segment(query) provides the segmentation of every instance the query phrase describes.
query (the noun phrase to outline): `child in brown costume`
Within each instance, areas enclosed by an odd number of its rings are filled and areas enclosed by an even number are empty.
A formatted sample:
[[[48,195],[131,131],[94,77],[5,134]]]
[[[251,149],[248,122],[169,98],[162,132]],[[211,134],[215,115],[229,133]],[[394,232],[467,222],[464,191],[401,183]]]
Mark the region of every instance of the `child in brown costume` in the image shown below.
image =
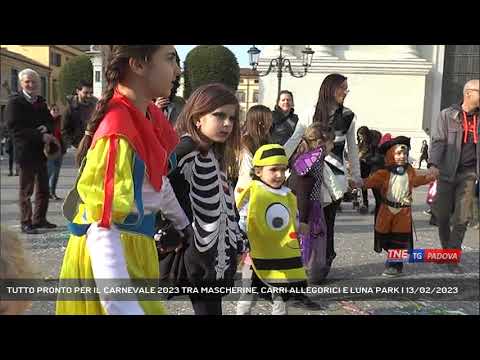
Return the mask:
[[[384,168],[376,171],[365,180],[364,188],[375,188],[380,191],[382,200],[375,222],[375,244],[374,248],[376,252],[392,249],[413,249],[413,237],[412,212],[411,208],[413,188],[427,184],[435,179],[428,175],[417,175],[415,170],[408,162],[408,153],[410,149],[410,138],[402,136],[392,138],[390,134],[384,134],[379,150],[385,157],[385,164]],[[384,276],[397,276],[401,274],[403,269],[403,263],[393,263],[387,261]]]

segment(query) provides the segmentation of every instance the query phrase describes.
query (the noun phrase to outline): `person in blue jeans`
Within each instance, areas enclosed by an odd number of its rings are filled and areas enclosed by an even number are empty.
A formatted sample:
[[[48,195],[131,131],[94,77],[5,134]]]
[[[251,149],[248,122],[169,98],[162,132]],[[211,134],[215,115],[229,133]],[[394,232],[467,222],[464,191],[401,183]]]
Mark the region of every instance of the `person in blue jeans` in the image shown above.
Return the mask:
[[[48,159],[47,163],[49,184],[50,198],[52,200],[63,200],[57,196],[56,191],[58,180],[63,159],[63,155],[65,154],[66,150],[64,144],[62,140],[61,132],[62,122],[62,117],[56,104],[52,104],[50,107],[50,112],[53,118],[53,134],[58,141],[61,145],[61,151],[59,155],[55,157]]]

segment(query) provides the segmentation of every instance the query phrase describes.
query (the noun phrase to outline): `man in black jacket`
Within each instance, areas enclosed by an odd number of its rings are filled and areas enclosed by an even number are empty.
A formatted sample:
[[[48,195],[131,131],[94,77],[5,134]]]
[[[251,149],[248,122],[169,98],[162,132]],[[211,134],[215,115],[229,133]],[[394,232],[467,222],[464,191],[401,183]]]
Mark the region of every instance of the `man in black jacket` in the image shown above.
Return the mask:
[[[14,142],[15,150],[15,160],[18,164],[20,179],[19,203],[21,214],[21,229],[23,233],[36,234],[39,228],[53,228],[57,227],[46,220],[49,198],[49,191],[46,158],[43,151],[45,144],[55,142],[55,138],[51,135],[52,119],[44,99],[37,95],[39,80],[39,75],[34,70],[26,69],[18,73],[22,91],[11,96],[6,108],[7,125]],[[32,205],[30,199],[33,193],[34,187],[36,185],[35,207],[32,220]]]
[[[87,123],[91,116],[96,106],[96,99],[92,96],[93,92],[92,85],[84,81],[80,81],[76,89],[76,95],[71,97],[67,97],[67,101],[68,103],[65,111],[63,115],[62,137],[65,143],[67,149],[71,146],[77,148],[84,135],[86,129]]]
[[[432,211],[438,223],[439,229],[439,236],[442,247],[446,249],[461,249],[468,223],[472,217],[471,211],[475,192],[475,181],[479,178],[480,168],[480,147],[477,140],[480,136],[480,123],[479,119],[480,113],[480,79],[472,79],[465,84],[463,92],[463,101],[442,110],[437,121],[433,123],[431,147],[429,163],[429,171],[438,178],[437,189],[437,194],[432,206]],[[463,274],[463,268],[457,265],[449,265],[450,271],[456,274]]]

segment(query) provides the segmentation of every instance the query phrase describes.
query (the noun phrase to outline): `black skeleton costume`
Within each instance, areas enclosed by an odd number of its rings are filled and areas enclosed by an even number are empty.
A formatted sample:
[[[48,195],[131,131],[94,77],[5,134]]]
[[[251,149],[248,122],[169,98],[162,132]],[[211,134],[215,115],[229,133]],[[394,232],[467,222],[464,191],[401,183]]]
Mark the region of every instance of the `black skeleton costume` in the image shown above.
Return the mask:
[[[184,136],[175,151],[179,163],[169,176],[173,189],[180,204],[191,222],[194,233],[193,243],[189,244],[182,250],[183,254],[170,253],[165,259],[161,259],[161,272],[165,271],[162,262],[167,263],[172,261],[167,257],[180,256],[185,270],[185,275],[181,281],[196,286],[212,285],[232,286],[236,268],[236,256],[243,248],[244,239],[238,227],[238,214],[233,196],[233,190],[227,180],[225,173],[220,170],[219,163],[211,149],[206,155],[201,154],[190,137]]]

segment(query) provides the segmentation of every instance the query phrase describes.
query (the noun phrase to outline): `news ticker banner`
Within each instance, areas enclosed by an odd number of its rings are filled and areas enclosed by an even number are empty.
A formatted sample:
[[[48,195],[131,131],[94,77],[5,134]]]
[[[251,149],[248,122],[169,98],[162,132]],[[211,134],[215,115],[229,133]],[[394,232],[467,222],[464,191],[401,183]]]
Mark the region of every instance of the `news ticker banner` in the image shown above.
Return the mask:
[[[74,279],[64,280],[53,279],[45,280],[0,280],[0,300],[15,300],[48,301],[64,300],[71,301],[99,300],[101,295],[104,299],[119,301],[144,300],[174,300],[184,301],[188,299],[187,295],[196,294],[223,295],[225,301],[237,301],[242,296],[254,296],[260,299],[269,298],[274,294],[305,294],[314,300],[325,301],[353,300],[360,301],[391,301],[414,300],[437,301],[479,301],[479,278],[477,273],[473,276],[463,277],[454,276],[450,277],[408,278],[331,279],[325,285],[309,286],[304,288],[266,287],[255,287],[243,286],[240,279],[232,286],[227,287],[217,286],[173,286],[169,283],[156,280],[95,280]]]
[[[456,264],[460,262],[461,254],[461,249],[413,249],[409,250],[405,249],[391,249],[387,251],[387,260],[390,262],[422,263]]]

